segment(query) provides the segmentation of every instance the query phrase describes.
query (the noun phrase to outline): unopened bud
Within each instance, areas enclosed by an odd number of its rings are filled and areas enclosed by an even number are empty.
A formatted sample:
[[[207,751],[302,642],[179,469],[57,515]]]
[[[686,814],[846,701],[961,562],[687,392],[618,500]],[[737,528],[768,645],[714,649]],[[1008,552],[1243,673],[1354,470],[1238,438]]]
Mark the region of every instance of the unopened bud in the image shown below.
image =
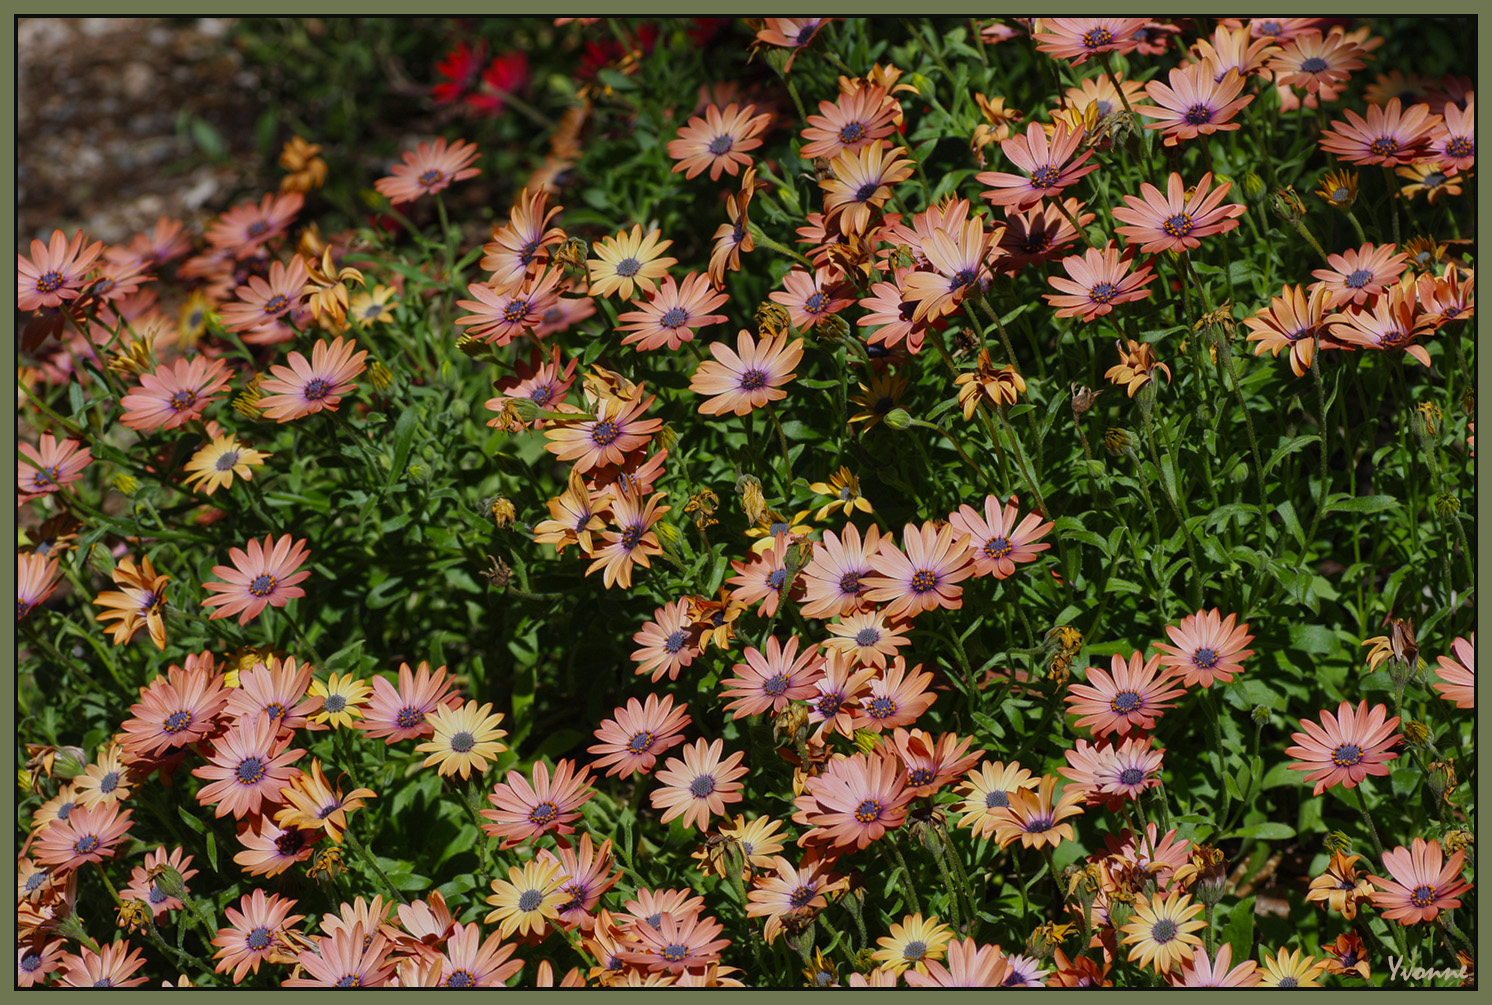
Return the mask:
[[[1444,519],[1448,519],[1458,514],[1461,508],[1458,498],[1450,492],[1444,492],[1437,495],[1433,502],[1433,507],[1437,515]]]
[[[511,403],[512,409],[523,423],[530,423],[539,418],[542,410],[540,406],[529,398],[520,397],[507,399],[505,406]]]
[[[113,475],[110,480],[112,485],[119,491],[128,496],[134,496],[138,491],[140,487],[139,481],[128,474],[120,472]]]
[[[670,425],[665,423],[654,436],[654,441],[661,450],[671,450],[678,443],[679,437],[677,431]]]
[[[20,769],[17,773],[17,783],[20,790],[24,792],[30,792],[35,781],[35,777],[32,772],[25,769]]]
[[[836,344],[848,337],[850,330],[847,322],[837,314],[829,314],[821,318],[814,327],[815,335],[822,341]]]
[[[465,333],[457,337],[456,344],[458,349],[469,358],[476,360],[492,358],[491,346],[483,339],[470,333]]]
[[[1266,705],[1260,704],[1253,707],[1251,714],[1251,718],[1256,727],[1262,728],[1270,723],[1271,717],[1271,711]]]
[[[168,863],[163,863],[150,871],[149,877],[166,896],[180,900],[184,899],[187,894],[187,889],[183,878],[178,869]]]
[[[1448,759],[1444,761],[1434,761],[1428,766],[1427,781],[1429,786],[1438,798],[1449,802],[1451,794],[1457,786],[1457,780],[1453,760]]]
[[[373,360],[367,367],[368,378],[376,390],[383,391],[389,388],[393,382],[393,375],[386,365],[377,360]]]
[[[1292,187],[1287,187],[1274,193],[1271,199],[1271,207],[1277,216],[1289,223],[1293,224],[1298,222],[1304,217],[1306,210],[1303,202]]]
[[[1430,400],[1419,403],[1411,415],[1411,428],[1426,449],[1432,444],[1434,435],[1438,432],[1442,417],[1442,412],[1439,406]]]
[[[423,463],[416,462],[410,464],[407,469],[406,474],[407,479],[412,483],[417,484],[422,484],[428,480],[430,473],[429,468]]]
[[[1131,448],[1132,441],[1129,433],[1121,428],[1111,427],[1106,429],[1103,438],[1104,445],[1111,453],[1117,455],[1127,453]]]
[[[583,270],[589,253],[589,244],[580,237],[568,237],[558,246],[553,254],[553,259],[556,264],[568,269]]]
[[[81,748],[74,746],[64,746],[57,749],[52,768],[54,776],[63,780],[70,780],[83,774],[88,764],[88,758],[86,752]]]
[[[657,536],[661,545],[670,550],[676,550],[682,538],[682,534],[675,524],[659,521],[652,529]]]
[[[787,309],[781,305],[770,301],[765,301],[758,306],[754,316],[758,330],[758,335],[762,337],[774,337],[781,334],[787,330],[790,324],[791,317]]]
[[[1403,723],[1401,729],[1407,741],[1414,746],[1424,746],[1431,735],[1429,727],[1424,723],[1412,720]]]
[[[856,729],[853,738],[854,742],[861,752],[868,754],[875,750],[878,743],[878,735],[873,731],[862,729]]]
[[[909,428],[913,421],[912,417],[905,409],[897,407],[891,410],[884,416],[884,422],[891,429],[900,431]]]
[[[1246,199],[1251,202],[1257,202],[1267,193],[1267,187],[1263,179],[1255,172],[1251,170],[1246,172],[1243,178],[1241,188]]]
[[[510,525],[516,516],[516,508],[513,502],[508,498],[499,496],[492,500],[490,507],[490,512],[496,525],[500,529],[505,528]]]
[[[1328,833],[1323,839],[1323,846],[1328,853],[1346,855],[1351,847],[1351,841],[1345,833],[1339,830]]]

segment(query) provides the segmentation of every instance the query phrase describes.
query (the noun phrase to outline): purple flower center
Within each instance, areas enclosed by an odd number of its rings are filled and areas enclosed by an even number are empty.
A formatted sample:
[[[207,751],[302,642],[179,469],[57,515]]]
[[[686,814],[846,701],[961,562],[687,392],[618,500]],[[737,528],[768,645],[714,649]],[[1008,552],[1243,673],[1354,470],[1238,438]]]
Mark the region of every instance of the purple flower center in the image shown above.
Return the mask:
[[[405,706],[396,714],[395,721],[397,727],[401,729],[408,729],[416,727],[424,723],[426,718],[425,709],[414,706]]]
[[[628,753],[635,755],[640,755],[648,751],[655,741],[655,734],[649,730],[642,730],[633,734],[625,746]]]
[[[697,776],[689,785],[689,791],[695,798],[703,799],[708,797],[716,791],[716,780],[709,774]]]
[[[220,454],[214,464],[214,468],[220,472],[230,471],[239,463],[240,453],[234,449]]]
[[[1132,767],[1124,769],[1119,776],[1120,784],[1126,786],[1135,786],[1141,784],[1145,778],[1145,774],[1141,769]]]
[[[279,314],[287,309],[290,304],[289,298],[285,294],[277,293],[265,302],[263,309],[264,313],[271,316]]]
[[[877,190],[881,185],[877,182],[867,182],[859,187],[856,191],[852,201],[859,203],[866,202],[874,197]]]
[[[477,986],[476,978],[469,972],[465,970],[458,969],[446,978],[443,986],[453,988],[471,988]]]
[[[1086,48],[1093,49],[1114,44],[1114,36],[1108,27],[1101,26],[1089,30],[1082,35],[1081,41]]]
[[[681,307],[674,307],[663,314],[659,321],[660,326],[671,329],[676,329],[685,325],[689,317],[688,311]]]
[[[748,391],[754,391],[767,385],[767,376],[763,370],[752,368],[741,374],[740,381],[740,389]]]
[[[305,846],[305,835],[300,829],[293,829],[286,832],[274,840],[277,854],[284,857],[293,857]]]
[[[843,691],[836,691],[831,693],[823,694],[814,702],[814,708],[822,718],[827,719],[834,717],[842,710],[845,702]]]
[[[664,641],[663,648],[670,654],[676,654],[684,647],[687,637],[682,630],[671,632]]]
[[[1089,292],[1090,300],[1098,304],[1107,304],[1114,300],[1118,292],[1117,288],[1114,284],[1107,282],[1100,282],[1092,287]]]
[[[36,288],[38,292],[50,294],[54,292],[64,284],[63,276],[56,270],[49,270],[36,279]]]
[[[729,153],[732,149],[734,144],[734,140],[732,136],[727,134],[722,134],[711,140],[707,147],[708,153],[715,157],[719,157]]]
[[[644,532],[644,528],[640,525],[634,525],[625,529],[622,534],[620,540],[620,544],[625,550],[630,551],[638,547],[641,542]]]
[[[151,905],[158,905],[164,902],[167,898],[166,894],[158,885],[153,883],[148,893],[147,898]]]
[[[1411,893],[1410,900],[1415,907],[1422,908],[1427,907],[1437,899],[1438,893],[1436,886],[1426,884],[1422,884],[1415,887]]]
[[[635,257],[630,256],[618,262],[615,267],[615,274],[624,278],[629,278],[637,275],[643,264]]]
[[[261,573],[250,581],[248,589],[251,594],[256,597],[266,597],[272,594],[276,587],[276,578],[267,573]]]
[[[983,555],[991,560],[1006,559],[1013,551],[1013,547],[1009,539],[1003,536],[995,536],[986,541],[982,548]]]
[[[616,441],[620,435],[620,430],[615,422],[608,419],[595,423],[591,432],[591,437],[594,443],[600,446],[607,446]]]
[[[249,756],[241,761],[234,771],[234,777],[241,785],[255,785],[263,779],[266,773],[266,766],[264,760],[257,756]]]
[[[880,720],[892,717],[898,712],[897,702],[891,696],[877,696],[866,707],[869,716],[873,719]]]
[[[1025,823],[1024,828],[1025,832],[1030,833],[1043,833],[1051,829],[1055,822],[1052,816],[1046,815],[1033,816]]]
[[[110,771],[101,778],[99,785],[99,792],[106,795],[112,794],[118,788],[119,782],[119,772],[115,771]]]
[[[1123,690],[1114,695],[1111,701],[1111,709],[1116,713],[1127,714],[1139,708],[1142,703],[1141,697],[1135,690]]]
[[[1472,156],[1475,150],[1473,138],[1464,136],[1454,136],[1447,142],[1444,149],[1449,156],[1456,158],[1463,158]]]
[[[101,844],[100,839],[95,835],[89,834],[80,838],[74,843],[73,848],[74,853],[78,855],[85,855],[90,854],[97,850]]]
[[[878,820],[884,809],[883,805],[878,799],[868,798],[859,803],[854,812],[855,819],[861,823],[872,823]]]
[[[421,174],[418,179],[419,184],[427,188],[433,186],[441,181],[445,175],[438,169],[432,168]]]
[[[916,787],[930,784],[936,776],[932,770],[925,766],[918,766],[908,770],[905,783],[910,787]]]
[[[985,804],[987,808],[1009,807],[1009,796],[1007,792],[1003,790],[994,790],[987,793],[985,799]]]
[[[858,595],[862,589],[860,582],[861,571],[851,571],[842,575],[839,581],[839,589],[844,593],[850,595]]]
[[[1339,767],[1351,767],[1360,764],[1364,759],[1364,752],[1358,744],[1345,743],[1337,746],[1332,753],[1332,763]]]
[[[1307,73],[1316,74],[1328,69],[1329,65],[1326,60],[1318,56],[1314,56],[1306,59],[1300,64],[1300,71]]]
[[[1038,189],[1048,189],[1056,186],[1060,176],[1058,168],[1052,165],[1043,165],[1031,174],[1031,187]]]
[[[180,412],[185,411],[193,407],[198,399],[198,392],[194,389],[183,389],[172,394],[168,400],[168,405],[173,411]]]
[[[521,912],[532,912],[538,910],[542,904],[544,895],[540,890],[530,889],[523,891],[518,900],[518,907]]]
[[[910,582],[911,589],[916,593],[920,594],[932,591],[937,587],[939,580],[938,574],[931,570],[922,569],[915,572]]]
[[[307,382],[302,393],[304,398],[309,401],[319,401],[327,397],[331,390],[331,385],[326,379],[318,377]]]
[[[841,143],[847,145],[858,143],[867,136],[867,128],[865,124],[858,121],[854,121],[846,124],[839,129],[838,138]]]
[[[878,629],[871,627],[867,627],[858,631],[854,637],[856,644],[861,647],[870,647],[874,646],[881,640],[882,634]]]
[[[1396,138],[1385,136],[1373,140],[1369,147],[1370,154],[1380,157],[1390,157],[1398,153],[1400,149],[1400,143]]]
[[[38,468],[33,477],[33,485],[39,487],[59,484],[60,476],[60,465],[52,465]]]
[[[793,909],[803,909],[816,897],[816,889],[812,886],[799,886],[789,895],[789,903]]]
[[[193,718],[191,711],[183,709],[169,714],[163,721],[163,729],[169,734],[175,734],[191,725]]]
[[[532,402],[541,406],[549,404],[552,400],[554,395],[554,386],[547,384],[541,384],[534,387],[530,393],[529,397]]]
[[[782,696],[787,689],[790,678],[784,674],[778,673],[764,681],[762,688],[764,694],[774,697]]]
[[[559,810],[556,804],[550,801],[542,801],[532,808],[528,815],[530,822],[542,826],[546,826],[554,821],[559,816]]]
[[[1211,109],[1205,104],[1198,103],[1191,106],[1187,109],[1184,118],[1187,124],[1195,126],[1208,123],[1212,115]]]
[[[475,747],[475,738],[471,732],[462,730],[456,733],[451,737],[450,744],[451,749],[457,753],[468,753]]]
[[[361,986],[360,974],[350,973],[342,976],[335,982],[334,988],[353,988]]]
[[[1172,238],[1184,238],[1190,234],[1194,226],[1191,215],[1183,212],[1170,216],[1163,222],[1162,229],[1165,234]]]
[[[1152,926],[1151,939],[1158,944],[1164,944],[1174,940],[1178,933],[1177,924],[1171,919],[1161,919]]]
[[[27,952],[22,958],[20,962],[20,968],[27,972],[32,972],[39,968],[42,962],[40,956],[32,952]]]
[[[1370,270],[1364,269],[1357,269],[1348,275],[1344,280],[1344,285],[1353,289],[1362,289],[1372,280],[1373,274]]]
[[[1219,655],[1215,650],[1209,647],[1200,647],[1193,653],[1192,662],[1198,669],[1211,669],[1216,666],[1219,661]]]
[[[922,940],[911,940],[904,945],[902,952],[902,956],[909,961],[919,961],[925,956],[928,950],[927,944]]]
[[[779,568],[771,571],[766,578],[765,582],[768,588],[774,591],[781,591],[786,581],[786,569]]]
[[[680,944],[670,944],[661,950],[661,955],[663,959],[671,963],[676,963],[681,962],[689,956],[689,950],[688,946]]]

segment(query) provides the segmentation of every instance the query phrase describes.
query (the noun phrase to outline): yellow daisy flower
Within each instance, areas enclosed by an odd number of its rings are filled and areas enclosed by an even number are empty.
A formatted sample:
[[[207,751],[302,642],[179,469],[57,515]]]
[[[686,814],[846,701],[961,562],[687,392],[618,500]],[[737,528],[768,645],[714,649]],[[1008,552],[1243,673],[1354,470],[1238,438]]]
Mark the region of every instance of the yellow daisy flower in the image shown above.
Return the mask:
[[[926,920],[918,913],[904,918],[901,924],[892,923],[889,937],[876,940],[882,948],[872,953],[872,959],[880,962],[880,969],[900,974],[910,967],[922,973],[928,973],[926,961],[942,959],[953,936],[952,927],[941,923],[935,915]]]
[[[314,679],[309,687],[309,696],[322,697],[323,701],[320,712],[310,717],[310,721],[319,724],[329,724],[333,727],[353,727],[355,719],[362,718],[361,707],[372,694],[372,689],[364,679],[355,679],[352,674],[340,674],[332,673],[326,682]]]
[[[219,488],[227,488],[232,484],[234,476],[247,481],[252,479],[252,467],[259,466],[272,455],[247,448],[231,433],[219,431],[215,423],[209,423],[208,432],[211,437],[210,442],[197,450],[185,465],[184,470],[190,473],[185,480],[187,486],[200,489],[209,496]]]
[[[1306,988],[1323,986],[1314,978],[1321,976],[1327,968],[1327,962],[1304,954],[1301,950],[1291,951],[1282,948],[1276,954],[1263,953],[1262,977],[1259,987]]]
[[[644,236],[640,225],[634,225],[630,232],[623,230],[613,237],[602,238],[592,249],[597,257],[587,261],[591,284],[588,292],[593,297],[608,296],[615,292],[624,300],[631,300],[637,287],[650,294],[657,288],[656,280],[666,275],[668,267],[677,264],[678,259],[658,257],[674,242],[660,239],[661,231],[654,229]]]
[[[1176,969],[1194,956],[1194,947],[1204,944],[1194,931],[1207,927],[1205,920],[1191,920],[1204,911],[1204,904],[1192,904],[1190,896],[1174,889],[1166,898],[1157,893],[1147,900],[1138,897],[1133,920],[1121,929],[1124,934],[1123,944],[1132,946],[1128,958],[1142,966],[1153,965],[1156,973],[1165,973]]]
[[[828,483],[814,483],[809,486],[811,490],[822,495],[833,496],[832,501],[819,509],[814,515],[815,519],[821,521],[838,509],[842,509],[847,518],[855,509],[870,514],[873,510],[871,503],[860,492],[860,486],[857,476],[852,473],[848,467],[841,467],[830,479]]]
[[[351,296],[347,312],[350,317],[361,326],[377,323],[390,323],[394,320],[392,311],[398,304],[395,288],[377,283],[371,290],[365,289]]]
[[[547,933],[549,921],[557,919],[559,907],[567,902],[571,895],[560,885],[566,877],[561,874],[559,861],[555,859],[546,862],[537,860],[526,863],[521,870],[517,865],[509,868],[509,881],[493,880],[491,884],[494,894],[484,901],[496,908],[485,917],[484,923],[500,922],[499,937],[505,940],[515,933],[521,936],[531,934],[541,937]]]
[[[493,706],[489,703],[479,706],[472,700],[457,708],[441,707],[430,713],[426,720],[434,729],[433,738],[416,746],[416,751],[429,753],[422,766],[437,766],[442,777],[459,772],[463,779],[468,778],[473,767],[480,773],[487,771],[488,761],[509,748],[499,740],[509,734],[497,727],[504,717],[502,713],[491,714]]]
[[[751,549],[754,554],[761,554],[773,548],[777,534],[798,535],[809,535],[813,529],[807,521],[809,514],[808,510],[799,511],[789,519],[774,510],[768,510],[766,516],[753,527],[745,531],[746,536],[758,539]]]

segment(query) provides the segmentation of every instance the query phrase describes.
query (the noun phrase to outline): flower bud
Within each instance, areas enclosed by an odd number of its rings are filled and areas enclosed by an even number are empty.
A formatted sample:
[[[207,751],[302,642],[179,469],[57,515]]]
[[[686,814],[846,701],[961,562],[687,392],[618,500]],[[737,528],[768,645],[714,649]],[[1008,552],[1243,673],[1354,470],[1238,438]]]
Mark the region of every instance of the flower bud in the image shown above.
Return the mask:
[[[1306,210],[1303,202],[1292,187],[1287,187],[1274,193],[1271,199],[1271,209],[1283,220],[1292,224],[1297,223],[1304,217]]]
[[[187,894],[187,888],[183,878],[178,869],[168,863],[163,863],[150,871],[149,877],[166,896],[180,900],[184,899]]]
[[[586,261],[589,254],[589,245],[584,239],[577,237],[567,237],[556,249],[553,254],[553,259],[555,263],[567,269],[584,270]]]
[[[770,301],[765,301],[758,306],[754,315],[758,330],[758,335],[762,337],[774,337],[781,334],[787,330],[790,324],[791,317],[787,309],[781,305]]]
[[[1474,834],[1468,830],[1457,828],[1446,833],[1441,840],[1444,851],[1450,854],[1466,849],[1472,846],[1474,842]]]
[[[1328,853],[1345,855],[1350,851],[1351,841],[1343,831],[1332,831],[1326,835],[1323,841],[1323,846]]]
[[[1253,707],[1251,714],[1251,718],[1256,727],[1262,728],[1270,723],[1271,717],[1271,711],[1266,705],[1260,704]]]
[[[74,746],[65,746],[57,749],[52,765],[54,777],[64,780],[70,780],[83,774],[88,764],[88,758],[86,752],[81,748]]]
[[[660,450],[672,450],[679,440],[679,435],[673,426],[665,423],[654,436],[654,441],[658,446]]]
[[[814,328],[815,335],[821,341],[836,344],[847,338],[850,332],[848,324],[843,318],[836,314],[828,314],[819,319]]]
[[[1453,759],[1449,758],[1443,761],[1433,761],[1428,765],[1427,783],[1438,799],[1443,799],[1449,804],[1451,794],[1458,784],[1454,768]]]
[[[1422,722],[1412,720],[1403,723],[1401,729],[1404,736],[1411,745],[1419,747],[1425,745],[1431,734],[1429,727]]]
[[[428,466],[420,462],[416,462],[409,465],[406,472],[406,476],[409,482],[413,484],[422,484],[428,481],[430,473]]]
[[[898,431],[907,429],[913,422],[911,415],[903,408],[898,407],[891,410],[884,416],[884,423],[890,428]]]
[[[134,496],[138,491],[140,487],[139,481],[126,473],[118,472],[111,477],[111,484],[119,491],[128,496]]]
[[[367,365],[368,378],[376,390],[383,391],[389,388],[393,381],[393,375],[386,365],[378,360],[373,360]]]
[[[1444,492],[1437,495],[1433,502],[1433,508],[1437,515],[1443,519],[1449,519],[1458,514],[1461,508],[1458,498],[1453,493]]]
[[[1257,202],[1267,193],[1267,187],[1263,179],[1255,172],[1251,170],[1245,173],[1242,182],[1242,190],[1246,199],[1251,202]]]
[[[682,539],[682,534],[675,524],[659,521],[652,529],[657,536],[661,545],[667,550],[676,550]]]
[[[1113,454],[1118,455],[1128,453],[1131,448],[1132,441],[1129,433],[1121,428],[1111,427],[1105,430],[1103,437],[1103,442],[1106,448]]]
[[[490,512],[496,525],[500,529],[508,527],[516,517],[516,508],[513,502],[505,497],[500,496],[493,499],[490,505]]]
[[[474,360],[493,360],[494,358],[491,347],[485,340],[469,333],[464,333],[456,338],[456,346],[464,355]]]
[[[17,773],[17,783],[20,790],[24,792],[30,792],[35,781],[35,777],[32,772],[25,769],[19,769]]]
[[[876,749],[878,742],[878,735],[873,731],[862,729],[856,729],[852,739],[861,752],[868,754]]]
[[[1411,428],[1421,443],[1421,446],[1427,450],[1433,445],[1433,438],[1439,429],[1443,413],[1439,406],[1430,400],[1419,403],[1411,414]]]

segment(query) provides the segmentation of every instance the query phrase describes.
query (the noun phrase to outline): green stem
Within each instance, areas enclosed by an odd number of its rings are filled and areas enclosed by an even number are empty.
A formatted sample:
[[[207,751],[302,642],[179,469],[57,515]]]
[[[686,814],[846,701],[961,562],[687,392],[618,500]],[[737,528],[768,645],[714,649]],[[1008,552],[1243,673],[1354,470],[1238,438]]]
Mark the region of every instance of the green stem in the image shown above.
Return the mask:
[[[902,888],[908,902],[911,906],[914,913],[920,914],[922,909],[913,882],[912,877],[904,857],[893,835],[886,842],[899,869]]]
[[[407,900],[401,892],[396,889],[384,871],[378,864],[371,852],[356,836],[349,828],[344,833],[344,837],[347,843],[351,845],[369,867],[379,878],[392,895],[402,904],[408,904]]]

